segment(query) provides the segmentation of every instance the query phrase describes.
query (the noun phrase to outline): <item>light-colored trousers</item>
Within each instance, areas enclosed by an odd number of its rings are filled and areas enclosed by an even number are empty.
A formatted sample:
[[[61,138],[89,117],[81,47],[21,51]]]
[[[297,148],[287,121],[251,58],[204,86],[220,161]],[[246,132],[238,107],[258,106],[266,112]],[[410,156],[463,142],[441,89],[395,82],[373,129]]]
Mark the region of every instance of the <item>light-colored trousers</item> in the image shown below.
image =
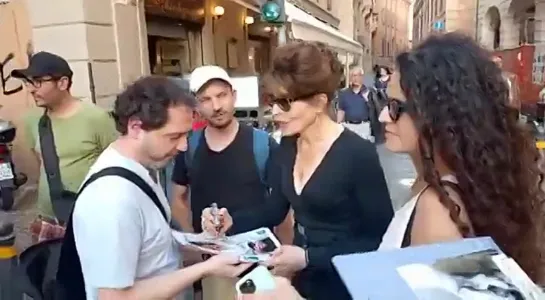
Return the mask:
[[[221,277],[213,276],[203,278],[202,282],[203,300],[237,300],[237,294],[235,288],[236,279],[225,278]]]
[[[370,122],[363,122],[359,124],[353,124],[344,122],[343,125],[350,130],[354,132],[363,138],[372,141],[374,141],[374,137],[371,135],[371,131]]]

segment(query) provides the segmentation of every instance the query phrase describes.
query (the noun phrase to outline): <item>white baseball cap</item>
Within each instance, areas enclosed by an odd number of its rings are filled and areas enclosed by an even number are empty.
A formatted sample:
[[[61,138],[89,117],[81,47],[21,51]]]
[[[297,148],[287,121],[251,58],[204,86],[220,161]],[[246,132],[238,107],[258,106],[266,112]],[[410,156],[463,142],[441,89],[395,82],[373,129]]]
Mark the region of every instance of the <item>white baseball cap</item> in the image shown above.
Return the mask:
[[[230,77],[226,71],[222,68],[218,66],[212,65],[202,66],[197,68],[191,73],[190,78],[190,88],[191,92],[196,93],[206,84],[210,81],[216,79],[222,80],[226,82],[230,85],[233,85]]]

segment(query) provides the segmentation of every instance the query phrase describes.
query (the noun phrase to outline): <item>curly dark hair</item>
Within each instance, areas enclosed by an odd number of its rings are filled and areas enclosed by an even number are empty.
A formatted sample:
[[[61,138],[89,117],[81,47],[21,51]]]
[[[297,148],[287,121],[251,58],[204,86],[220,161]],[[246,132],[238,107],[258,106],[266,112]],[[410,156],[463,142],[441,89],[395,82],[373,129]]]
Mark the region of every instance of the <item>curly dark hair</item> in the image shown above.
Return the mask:
[[[471,235],[470,227],[459,218],[460,208],[450,199],[435,167],[434,154],[439,155],[458,179],[457,189],[467,212],[476,236],[491,236],[504,252],[515,259],[534,281],[543,282],[543,242],[544,217],[543,210],[544,195],[538,186],[539,171],[536,162],[538,153],[530,133],[517,122],[508,105],[508,87],[502,76],[502,72],[490,58],[490,54],[479,46],[470,38],[458,33],[449,33],[444,35],[432,36],[410,52],[400,54],[397,58],[401,87],[407,99],[407,108],[419,131],[419,147],[424,170],[423,179],[439,193],[441,203],[450,210],[450,215],[465,238]]]
[[[111,114],[115,121],[116,129],[123,135],[127,134],[127,129],[128,123],[131,118],[138,118],[142,123],[142,128],[149,131],[158,129],[164,126],[168,121],[168,109],[176,106],[183,105],[194,110],[197,102],[188,89],[184,88],[184,82],[179,80],[162,76],[147,76],[139,79],[130,85],[122,92],[118,95],[114,105],[114,110]]]

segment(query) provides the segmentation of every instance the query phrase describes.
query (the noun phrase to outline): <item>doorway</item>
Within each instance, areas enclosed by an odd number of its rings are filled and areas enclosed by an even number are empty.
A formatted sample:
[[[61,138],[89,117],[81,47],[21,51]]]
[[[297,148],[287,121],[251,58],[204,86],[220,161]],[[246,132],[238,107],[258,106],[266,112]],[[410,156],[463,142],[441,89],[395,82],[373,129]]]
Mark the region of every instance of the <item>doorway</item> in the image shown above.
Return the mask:
[[[255,36],[249,36],[248,43],[248,58],[249,62],[250,70],[253,74],[262,74],[268,70],[270,66],[271,54],[271,45],[269,39]]]

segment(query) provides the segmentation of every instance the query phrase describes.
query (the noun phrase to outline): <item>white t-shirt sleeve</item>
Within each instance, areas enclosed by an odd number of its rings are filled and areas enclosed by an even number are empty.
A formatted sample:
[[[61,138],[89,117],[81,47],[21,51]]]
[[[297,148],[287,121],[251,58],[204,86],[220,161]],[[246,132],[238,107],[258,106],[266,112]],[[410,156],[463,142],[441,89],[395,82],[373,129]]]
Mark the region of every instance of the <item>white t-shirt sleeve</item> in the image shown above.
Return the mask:
[[[79,255],[86,286],[94,288],[107,288],[120,289],[130,287],[134,284],[138,264],[139,252],[142,243],[143,221],[136,197],[134,184],[123,178],[109,176],[100,179],[89,185],[79,197],[74,209],[73,224],[76,247]]]

